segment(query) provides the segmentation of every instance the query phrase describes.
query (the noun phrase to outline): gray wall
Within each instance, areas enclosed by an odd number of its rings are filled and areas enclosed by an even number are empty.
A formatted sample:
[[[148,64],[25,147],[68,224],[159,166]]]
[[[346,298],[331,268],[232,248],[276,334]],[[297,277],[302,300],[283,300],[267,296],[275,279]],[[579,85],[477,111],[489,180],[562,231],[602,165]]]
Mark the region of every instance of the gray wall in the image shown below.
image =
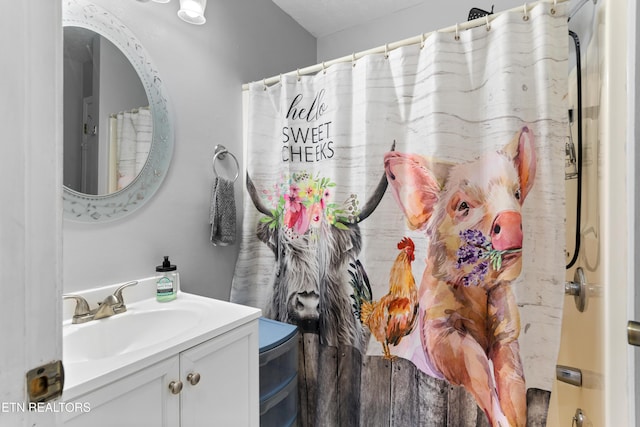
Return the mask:
[[[175,146],[171,166],[163,184],[154,197],[139,210],[122,219],[107,224],[86,224],[63,221],[64,292],[70,292],[153,275],[164,254],[169,256],[179,269],[183,290],[220,299],[228,299],[239,245],[228,247],[213,247],[209,242],[208,215],[213,174],[211,162],[215,144],[223,143],[242,161],[242,83],[275,75],[283,71],[305,67],[316,62],[316,40],[269,0],[243,0],[208,2],[205,26],[196,26],[185,23],[177,17],[178,0],[166,4],[144,3],[128,0],[93,0],[97,4],[115,14],[136,36],[146,48],[159,71],[172,105],[174,114]],[[242,189],[239,180],[236,184],[236,204],[240,222]]]
[[[496,6],[493,11],[497,12],[517,7],[521,7],[524,3],[520,0],[495,0],[489,1],[467,0],[457,0],[453,2],[428,1],[424,3],[369,22],[362,25],[350,28],[318,39],[318,45],[317,58],[318,62],[330,60],[405,39],[453,25],[466,21],[471,8],[476,7],[490,12],[492,4]]]
[[[108,141],[108,121],[111,114],[129,110],[149,105],[144,87],[134,68],[118,48],[102,36],[100,40],[100,90],[100,119],[101,127],[105,132],[100,134],[101,142]]]
[[[135,70],[129,61],[117,47],[104,37],[99,37],[99,58],[98,82],[99,86],[98,107],[99,121],[97,158],[93,171],[95,175],[97,194],[108,194],[109,182],[109,163],[110,151],[109,146],[111,141],[110,128],[110,116],[118,112],[127,111],[140,107],[148,106],[149,102],[143,85]]]
[[[82,90],[83,76],[83,63],[69,58],[64,58],[64,97],[66,102],[64,102],[64,163],[70,165],[78,165],[78,167],[69,167],[64,169],[63,178],[63,183],[68,186],[75,189],[81,188],[81,155],[82,133],[78,130],[82,128],[83,100],[83,94]]]

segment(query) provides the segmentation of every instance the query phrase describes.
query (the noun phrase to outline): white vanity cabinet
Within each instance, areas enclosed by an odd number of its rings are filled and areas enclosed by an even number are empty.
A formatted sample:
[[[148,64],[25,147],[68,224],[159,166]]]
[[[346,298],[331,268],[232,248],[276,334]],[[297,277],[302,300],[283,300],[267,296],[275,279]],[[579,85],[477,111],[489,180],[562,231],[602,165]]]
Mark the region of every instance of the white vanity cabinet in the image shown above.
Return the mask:
[[[258,353],[258,321],[256,319],[222,334],[134,372],[101,387],[75,397],[64,402],[75,402],[77,407],[83,406],[90,410],[63,413],[64,427],[132,426],[183,427],[208,426],[259,426]]]
[[[179,356],[174,356],[105,386],[66,402],[73,402],[83,409],[79,411],[65,412],[63,416],[65,427],[110,426],[147,426],[170,427],[180,425],[180,397],[173,395],[169,389],[168,384],[178,378],[179,370]]]
[[[254,321],[251,325],[236,330],[183,352],[180,356],[180,379],[184,383],[181,395],[181,406],[180,411],[181,427],[210,426],[259,426],[259,397],[258,384],[259,380],[258,355],[258,322]]]

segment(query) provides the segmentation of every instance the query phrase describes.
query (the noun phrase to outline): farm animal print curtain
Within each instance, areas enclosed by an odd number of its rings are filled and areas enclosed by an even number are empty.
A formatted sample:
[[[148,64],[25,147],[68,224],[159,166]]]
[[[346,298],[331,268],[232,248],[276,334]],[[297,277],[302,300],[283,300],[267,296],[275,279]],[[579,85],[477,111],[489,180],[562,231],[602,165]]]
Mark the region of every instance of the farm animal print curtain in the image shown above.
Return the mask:
[[[265,316],[299,326],[298,423],[303,426],[520,426],[545,424],[559,344],[565,270],[564,237],[564,142],[567,131],[567,27],[563,4],[539,3],[528,12],[505,12],[486,25],[459,32],[435,32],[421,43],[331,66],[313,76],[283,76],[281,82],[268,88],[258,81],[249,87],[244,219],[240,252],[232,288],[232,301],[262,308]]]

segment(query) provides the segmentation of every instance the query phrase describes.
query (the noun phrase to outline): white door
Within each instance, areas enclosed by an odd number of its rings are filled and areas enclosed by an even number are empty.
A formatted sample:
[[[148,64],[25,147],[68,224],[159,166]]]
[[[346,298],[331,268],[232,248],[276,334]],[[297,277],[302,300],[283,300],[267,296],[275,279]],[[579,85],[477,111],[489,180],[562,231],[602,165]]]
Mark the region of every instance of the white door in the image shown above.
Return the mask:
[[[38,0],[26,2],[4,2],[0,20],[0,67],[3,71],[0,81],[0,114],[2,126],[2,166],[0,172],[2,207],[0,211],[0,268],[1,274],[0,323],[2,330],[2,344],[0,348],[0,404],[0,426],[55,426],[59,415],[51,411],[30,411],[25,408],[26,374],[30,369],[61,358],[61,290],[62,264],[61,259],[62,191],[62,48],[61,1]]]
[[[634,359],[636,351],[627,344],[627,321],[634,318],[634,285],[638,279],[638,235],[637,216],[640,211],[636,207],[639,187],[637,179],[637,157],[639,151],[636,147],[638,99],[635,95],[637,91],[637,6],[635,0],[617,0],[598,3],[602,26],[603,40],[602,89],[603,93],[602,110],[603,123],[601,160],[603,164],[602,185],[603,197],[602,206],[604,227],[602,234],[606,242],[603,249],[605,304],[604,334],[605,372],[604,384],[606,417],[605,426],[636,426],[636,395]]]
[[[633,379],[629,388],[630,396],[630,425],[637,425],[640,421],[640,404],[636,403],[636,397],[640,395],[640,348],[638,348],[638,336],[636,332],[639,326],[636,322],[640,322],[640,220],[638,216],[640,212],[640,149],[636,147],[640,138],[640,46],[638,42],[640,34],[640,8],[635,0],[631,0],[629,4],[629,27],[628,32],[630,39],[637,42],[628,44],[629,72],[627,87],[631,88],[628,103],[629,107],[628,116],[629,125],[628,136],[628,144],[630,148],[628,158],[629,178],[629,199],[633,201],[630,211],[630,227],[632,239],[630,246],[631,277],[628,295],[630,317],[627,334],[629,343],[635,346],[629,349],[629,378]]]

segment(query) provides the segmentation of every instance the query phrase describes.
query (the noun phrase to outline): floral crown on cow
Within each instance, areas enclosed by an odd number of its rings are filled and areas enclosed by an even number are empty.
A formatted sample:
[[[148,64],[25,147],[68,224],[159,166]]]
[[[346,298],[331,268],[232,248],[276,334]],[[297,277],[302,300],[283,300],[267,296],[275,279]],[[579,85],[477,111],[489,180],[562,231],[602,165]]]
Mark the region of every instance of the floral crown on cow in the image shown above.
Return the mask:
[[[328,224],[340,229],[347,229],[346,223],[356,223],[359,213],[357,195],[351,194],[342,205],[332,202],[335,183],[328,178],[322,177],[319,173],[314,176],[304,170],[290,174],[283,174],[279,182],[273,185],[273,190],[262,190],[262,198],[272,205],[271,216],[262,217],[260,221],[268,224],[270,228],[282,227],[293,237],[298,237],[310,233],[313,237],[325,218]]]

